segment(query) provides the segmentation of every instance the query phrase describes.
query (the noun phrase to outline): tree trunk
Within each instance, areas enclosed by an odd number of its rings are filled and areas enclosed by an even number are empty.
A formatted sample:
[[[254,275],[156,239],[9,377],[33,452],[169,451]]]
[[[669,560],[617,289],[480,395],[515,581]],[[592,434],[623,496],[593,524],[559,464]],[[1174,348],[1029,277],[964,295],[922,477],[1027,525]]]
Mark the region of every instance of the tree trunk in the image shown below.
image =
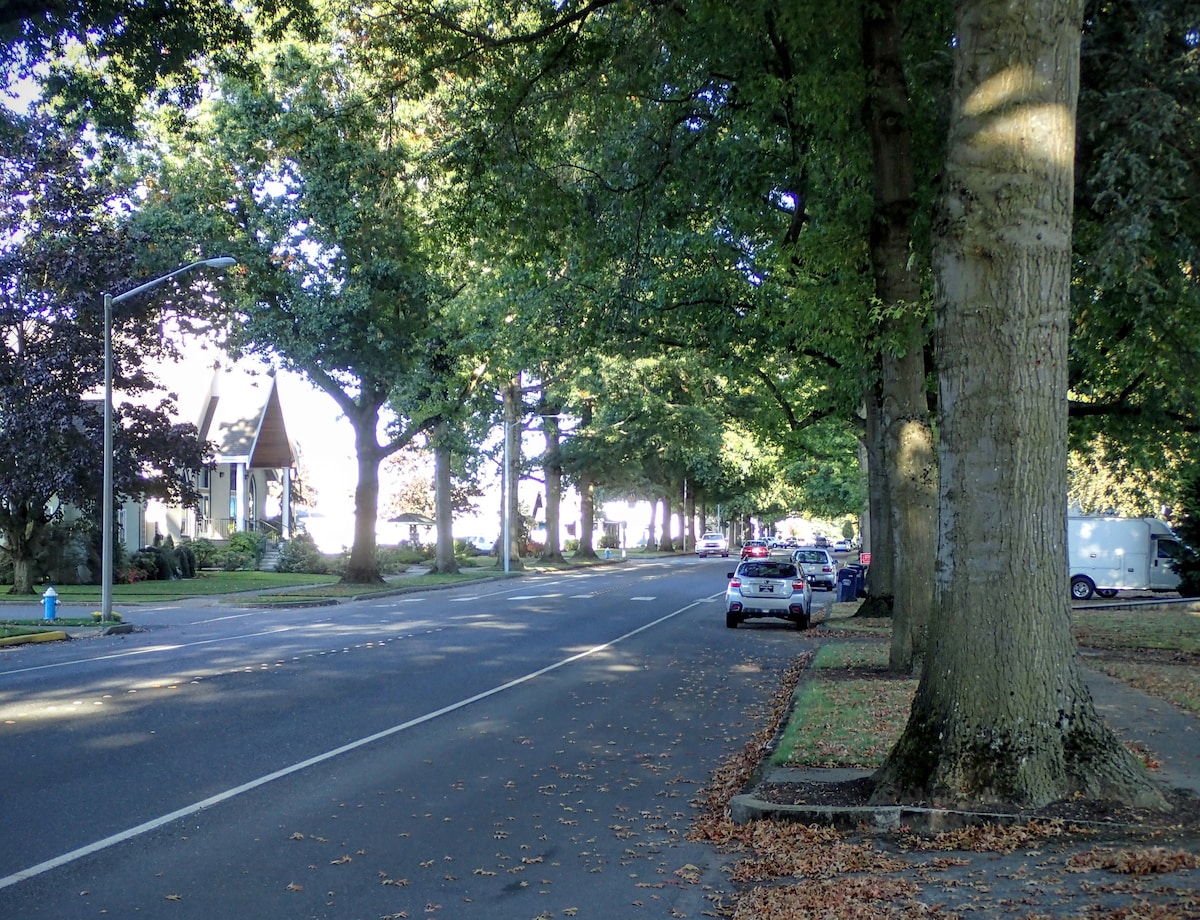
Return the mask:
[[[504,422],[504,480],[507,484],[503,498],[507,525],[503,534],[497,565],[504,567],[506,559],[504,549],[505,542],[508,547],[508,570],[524,570],[524,565],[521,556],[521,534],[518,486],[521,466],[521,434],[522,420],[519,381],[514,381],[503,390]]]
[[[671,508],[670,493],[666,492],[661,496],[662,509],[660,538],[657,549],[661,552],[675,552],[671,533],[671,529],[673,513]]]
[[[349,417],[354,429],[358,473],[354,496],[355,522],[353,543],[343,582],[355,584],[370,584],[382,581],[378,565],[376,535],[379,489],[379,468],[382,458],[382,451],[377,439],[378,412],[366,408]]]
[[[580,523],[579,548],[575,555],[583,559],[596,559],[597,555],[594,548],[593,539],[595,516],[595,484],[590,475],[585,473],[580,475],[578,486],[580,495]]]
[[[34,594],[33,579],[34,564],[32,559],[26,557],[18,558],[14,556],[13,561],[14,581],[8,593],[13,595],[26,594]]]
[[[867,461],[869,524],[862,550],[871,554],[868,575],[869,595],[854,615],[868,617],[891,617],[894,597],[894,556],[890,517],[891,496],[883,434],[881,388],[877,385],[869,389],[865,403],[865,424],[862,445]]]
[[[1085,684],[1072,634],[1065,551],[1067,378],[1074,115],[1082,12],[1082,0],[960,0],[956,8],[956,47],[950,135],[942,199],[934,227],[934,263],[938,326],[940,524],[930,648],[907,727],[876,776],[875,801],[919,801],[973,807],[999,802],[1034,808],[1075,796],[1147,807],[1167,807],[1144,767],[1101,721]]]
[[[434,571],[444,574],[456,574],[459,570],[454,553],[451,454],[449,446],[449,423],[443,418],[439,418],[433,429],[432,440],[435,465],[434,488],[436,529],[437,535]]]
[[[681,552],[689,552],[689,547],[694,550],[696,543],[695,520],[696,509],[694,492],[689,490],[686,477],[683,481],[683,503],[682,507],[683,523],[681,531],[682,537]]]
[[[893,554],[892,643],[890,669],[909,673],[923,656],[933,596],[932,561],[936,554],[937,474],[925,386],[925,331],[922,319],[920,278],[909,257],[912,249],[911,220],[916,204],[907,86],[900,51],[900,0],[883,0],[863,7],[863,51],[869,87],[865,118],[872,146],[874,179],[874,210],[869,238],[877,301],[885,318],[881,323],[880,412],[885,470],[891,498],[888,524]]]
[[[561,550],[560,519],[562,484],[562,469],[559,426],[558,419],[552,415],[543,415],[543,429],[546,445],[543,463],[545,486],[546,542],[540,558],[544,562],[559,564],[566,564]]]

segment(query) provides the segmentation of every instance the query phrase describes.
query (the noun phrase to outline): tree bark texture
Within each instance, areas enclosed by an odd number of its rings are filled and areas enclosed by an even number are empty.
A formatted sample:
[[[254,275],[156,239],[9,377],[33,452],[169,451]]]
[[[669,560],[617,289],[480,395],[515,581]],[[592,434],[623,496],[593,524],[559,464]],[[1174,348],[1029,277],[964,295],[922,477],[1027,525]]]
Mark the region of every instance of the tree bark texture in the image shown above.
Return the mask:
[[[559,423],[557,418],[548,415],[543,417],[543,429],[546,446],[543,462],[545,485],[545,516],[546,542],[540,557],[542,561],[554,563],[566,563],[561,550],[560,520],[563,472],[561,458]]]
[[[436,545],[435,568],[438,573],[455,574],[459,569],[454,553],[451,454],[449,446],[449,422],[441,417],[434,425],[432,436],[435,472],[434,477],[434,493],[437,540]]]
[[[521,557],[519,494],[518,486],[521,467],[521,440],[522,418],[520,400],[520,383],[519,378],[504,388],[502,399],[504,415],[505,463],[504,477],[508,485],[504,496],[507,526],[502,538],[507,542],[509,549],[508,561],[510,570],[524,570],[524,564]],[[501,545],[498,564],[504,566],[504,549]]]
[[[1085,684],[1071,628],[1065,549],[1067,376],[1074,131],[1082,0],[958,0],[950,135],[942,196],[933,231],[938,350],[940,521],[929,653],[906,729],[876,777],[876,801],[926,801],[970,807],[1003,801],[1033,808],[1072,796],[1165,808],[1162,797],[1139,762],[1101,721]]]
[[[368,584],[383,581],[378,566],[376,536],[379,490],[379,466],[383,457],[376,433],[379,412],[363,410],[350,416],[356,441],[357,479],[354,496],[354,540],[343,581],[354,584]]]
[[[886,474],[886,460],[882,416],[882,389],[877,382],[868,388],[865,404],[865,421],[862,445],[866,460],[868,486],[867,497],[870,523],[864,535],[866,539],[862,549],[872,555],[868,573],[869,595],[859,609],[855,616],[891,617],[894,595],[894,564],[893,537],[890,524],[891,492],[889,478]]]
[[[881,0],[863,7],[863,54],[869,82],[864,117],[872,145],[874,202],[869,245],[877,301],[883,316],[880,326],[880,423],[882,428],[883,474],[889,483],[890,513],[887,519],[894,562],[893,578],[891,670],[909,672],[923,656],[933,596],[932,561],[936,554],[937,484],[936,461],[925,386],[926,370],[924,356],[926,333],[922,316],[920,279],[912,261],[911,218],[917,208],[907,85],[901,57],[900,0]]]

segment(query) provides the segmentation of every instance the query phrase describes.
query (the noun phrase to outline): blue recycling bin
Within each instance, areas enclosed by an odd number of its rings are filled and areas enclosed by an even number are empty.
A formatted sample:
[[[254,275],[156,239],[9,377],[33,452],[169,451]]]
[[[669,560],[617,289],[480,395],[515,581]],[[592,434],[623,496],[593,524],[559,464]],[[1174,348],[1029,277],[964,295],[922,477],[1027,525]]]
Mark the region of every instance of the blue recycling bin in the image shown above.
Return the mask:
[[[856,599],[857,591],[858,575],[852,567],[845,567],[838,572],[837,581],[837,602],[851,602]]]
[[[867,567],[858,563],[854,563],[845,567],[855,574],[855,597],[866,597],[866,575]]]

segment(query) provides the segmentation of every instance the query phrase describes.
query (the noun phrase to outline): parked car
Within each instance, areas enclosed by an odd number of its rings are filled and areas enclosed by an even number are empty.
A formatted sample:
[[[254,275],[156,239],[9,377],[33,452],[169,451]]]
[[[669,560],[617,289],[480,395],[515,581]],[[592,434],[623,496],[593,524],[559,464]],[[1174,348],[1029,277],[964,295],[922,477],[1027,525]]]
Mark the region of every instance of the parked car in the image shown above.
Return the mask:
[[[852,552],[852,544],[847,540],[843,539],[835,542],[833,546],[833,552]]]
[[[749,558],[764,558],[770,555],[770,549],[768,543],[763,540],[751,540],[744,543],[741,549],[740,557],[743,561]]]
[[[730,573],[726,596],[726,627],[735,628],[746,619],[754,617],[773,617],[792,621],[798,629],[808,629],[811,619],[812,590],[800,569],[794,562],[766,559],[751,559],[740,562],[736,570]]]
[[[493,551],[495,539],[480,536],[470,536],[461,539],[472,547],[478,554],[489,554]]]
[[[832,591],[836,586],[837,578],[837,563],[826,548],[797,548],[790,557],[802,570],[807,580],[814,588],[819,586]]]
[[[708,555],[720,555],[724,557],[729,557],[729,547],[727,538],[720,532],[704,533],[696,545],[696,552],[699,558],[704,558]]]

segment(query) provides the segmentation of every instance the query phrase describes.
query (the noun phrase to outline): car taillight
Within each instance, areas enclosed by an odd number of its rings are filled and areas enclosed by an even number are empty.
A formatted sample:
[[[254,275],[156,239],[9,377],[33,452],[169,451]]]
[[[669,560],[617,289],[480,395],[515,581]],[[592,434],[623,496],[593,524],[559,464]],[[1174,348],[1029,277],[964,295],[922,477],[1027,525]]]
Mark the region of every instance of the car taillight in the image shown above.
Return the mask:
[[[730,587],[735,588],[740,588],[741,583],[739,578],[733,578],[730,583]]]
[[[804,582],[802,579],[793,581],[792,586],[792,591],[802,591],[804,587]]]

